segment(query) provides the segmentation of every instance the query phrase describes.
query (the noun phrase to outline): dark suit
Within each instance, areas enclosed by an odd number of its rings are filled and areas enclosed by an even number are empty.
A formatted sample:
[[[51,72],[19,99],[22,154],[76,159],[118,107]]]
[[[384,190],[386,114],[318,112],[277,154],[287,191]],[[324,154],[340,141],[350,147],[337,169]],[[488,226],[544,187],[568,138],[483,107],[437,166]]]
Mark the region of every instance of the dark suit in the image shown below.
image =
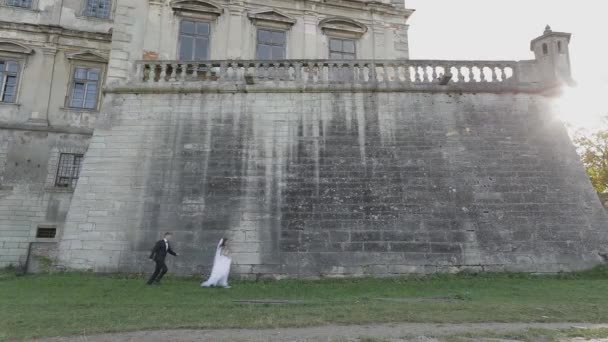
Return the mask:
[[[152,284],[154,282],[160,282],[160,281],[166,273],[168,269],[165,263],[165,259],[168,253],[174,256],[178,255],[171,249],[171,245],[163,239],[157,242],[154,246],[151,252],[150,259],[154,260],[156,264],[155,270],[154,272],[148,281],[148,284]]]

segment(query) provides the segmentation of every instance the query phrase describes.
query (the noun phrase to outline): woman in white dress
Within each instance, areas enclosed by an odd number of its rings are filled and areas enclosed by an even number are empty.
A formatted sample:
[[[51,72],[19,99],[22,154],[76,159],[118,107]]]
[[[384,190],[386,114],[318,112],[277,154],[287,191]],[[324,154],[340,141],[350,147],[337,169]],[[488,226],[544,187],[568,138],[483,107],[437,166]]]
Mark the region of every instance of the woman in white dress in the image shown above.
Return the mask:
[[[202,283],[200,287],[216,287],[231,288],[228,284],[228,280],[231,264],[231,259],[229,256],[229,252],[227,248],[227,243],[228,239],[222,238],[218,244],[215,256],[211,274],[208,280]]]

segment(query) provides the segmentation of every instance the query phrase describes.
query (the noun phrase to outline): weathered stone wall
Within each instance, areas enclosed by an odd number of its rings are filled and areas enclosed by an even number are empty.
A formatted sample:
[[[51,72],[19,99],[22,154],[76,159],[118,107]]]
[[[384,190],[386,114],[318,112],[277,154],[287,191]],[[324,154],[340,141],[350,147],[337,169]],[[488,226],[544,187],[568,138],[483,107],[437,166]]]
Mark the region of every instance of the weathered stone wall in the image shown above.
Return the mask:
[[[99,89],[103,84],[110,50],[113,13],[108,19],[93,18],[84,16],[84,0],[55,1],[51,0],[34,0],[30,8],[8,6],[5,1],[0,0],[0,61],[12,61],[18,63],[16,99],[10,102],[0,102],[0,267],[11,265],[25,266],[30,243],[56,243],[60,237],[72,194],[69,190],[53,187],[60,153],[85,153],[100,106],[93,109],[69,108],[69,99],[72,89],[74,68],[78,66],[98,67],[101,71]],[[40,225],[58,228],[58,236],[54,239],[36,239],[36,229]]]
[[[60,262],[72,268],[102,271],[147,271],[152,267],[147,257],[152,244],[165,231],[173,231],[179,257],[171,260],[171,270],[181,273],[196,273],[209,267],[218,238],[230,237],[236,274],[307,276],[372,274],[379,275],[442,271],[463,268],[544,272],[582,268],[600,261],[597,252],[607,243],[606,217],[561,123],[551,113],[551,98],[527,94],[481,94],[394,92],[238,93],[139,94],[108,94],[85,161],[84,170],[75,193],[60,248]]]
[[[291,25],[274,27],[286,31],[285,59],[329,59],[329,37],[341,37],[356,40],[356,59],[409,59],[408,20],[413,11],[388,0],[372,1],[310,0],[296,2],[289,0],[246,0],[240,1],[219,0],[208,3],[201,2],[192,6],[193,10],[183,11],[179,9],[183,2],[166,0],[144,1],[131,1],[125,0],[117,3],[113,29],[113,40],[108,83],[111,84],[126,80],[136,60],[177,60],[179,56],[179,22],[184,19],[202,20],[210,23],[209,47],[209,59],[214,60],[232,59],[245,60],[256,58],[257,32],[259,27],[272,27],[273,22],[290,21]],[[332,25],[332,32],[327,32],[320,23],[329,19],[343,19],[348,21]],[[350,25],[361,25],[365,30],[359,35],[348,35]],[[256,14],[263,14],[268,20],[263,26],[251,17]]]
[[[84,153],[90,136],[85,134],[72,134],[56,132],[50,132],[45,129],[34,130],[0,129],[0,267],[11,266],[24,266],[27,258],[29,242],[55,242],[59,240],[72,195],[72,191],[64,188],[55,188],[54,184],[59,154],[63,152],[74,153]],[[56,227],[58,234],[55,239],[36,239],[36,231],[39,225]]]

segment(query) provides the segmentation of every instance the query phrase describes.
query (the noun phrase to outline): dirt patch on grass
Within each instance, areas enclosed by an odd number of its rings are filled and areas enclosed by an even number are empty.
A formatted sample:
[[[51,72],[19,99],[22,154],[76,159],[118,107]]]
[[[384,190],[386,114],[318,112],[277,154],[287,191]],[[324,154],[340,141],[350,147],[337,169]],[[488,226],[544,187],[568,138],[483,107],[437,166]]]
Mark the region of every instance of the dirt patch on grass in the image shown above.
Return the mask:
[[[476,323],[474,324],[392,324],[353,326],[342,326],[334,325],[319,327],[291,329],[251,330],[238,329],[232,330],[184,330],[162,331],[144,331],[125,333],[90,336],[84,335],[71,337],[43,339],[38,341],[67,342],[131,342],[135,341],[160,342],[224,341],[229,342],[321,342],[346,342],[355,341],[378,342],[434,342],[445,341],[444,337],[449,337],[450,342],[454,336],[481,334],[485,332],[491,332],[495,334],[505,334],[525,331],[531,329],[561,330],[578,329],[606,329],[608,325],[561,323]],[[474,341],[509,341],[509,339],[491,339],[475,338]],[[568,341],[580,341],[573,338]]]

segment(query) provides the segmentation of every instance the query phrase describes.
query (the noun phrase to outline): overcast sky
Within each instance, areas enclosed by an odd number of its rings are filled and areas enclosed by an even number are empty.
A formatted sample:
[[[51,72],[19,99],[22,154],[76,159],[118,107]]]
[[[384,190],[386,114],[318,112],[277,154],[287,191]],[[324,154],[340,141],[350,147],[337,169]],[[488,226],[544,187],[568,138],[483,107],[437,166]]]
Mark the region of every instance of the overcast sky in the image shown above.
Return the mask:
[[[486,59],[511,60],[532,59],[533,55],[529,49],[529,44],[532,39],[542,34],[545,26],[549,23],[554,31],[573,33],[570,49],[574,79],[578,82],[578,87],[567,92],[564,98],[564,119],[580,126],[593,127],[600,123],[599,116],[608,115],[608,21],[608,0],[510,0],[506,1],[490,0],[405,0],[406,7],[417,10],[410,20],[410,53],[412,59]]]

